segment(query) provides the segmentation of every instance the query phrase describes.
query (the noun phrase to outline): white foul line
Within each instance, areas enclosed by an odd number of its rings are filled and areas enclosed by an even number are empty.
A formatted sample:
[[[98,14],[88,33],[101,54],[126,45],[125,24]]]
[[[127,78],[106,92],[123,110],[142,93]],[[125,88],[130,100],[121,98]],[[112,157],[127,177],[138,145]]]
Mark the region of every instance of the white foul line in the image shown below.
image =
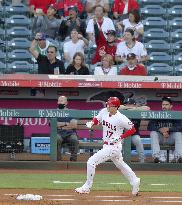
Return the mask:
[[[131,202],[133,200],[98,200],[101,202]]]
[[[146,197],[148,198],[152,198],[156,199],[154,198],[159,199],[164,199],[162,198],[166,199],[164,198],[169,199],[177,199],[177,198],[181,199],[182,197],[174,196],[176,197],[170,196],[172,197],[168,196],[170,197],[164,196],[160,197]]]
[[[168,184],[149,184],[152,186],[166,186],[170,184]]]
[[[128,197],[130,196],[94,196],[97,198],[123,198]]]
[[[182,201],[154,201],[152,202],[161,203],[182,203]]]

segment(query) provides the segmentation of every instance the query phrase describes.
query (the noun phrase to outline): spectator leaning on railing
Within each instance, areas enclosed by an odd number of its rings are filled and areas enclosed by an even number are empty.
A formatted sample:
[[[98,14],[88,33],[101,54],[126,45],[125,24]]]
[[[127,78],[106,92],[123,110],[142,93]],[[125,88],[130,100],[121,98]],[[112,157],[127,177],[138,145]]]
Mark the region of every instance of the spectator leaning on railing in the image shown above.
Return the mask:
[[[152,154],[155,163],[162,162],[166,162],[166,156],[162,151],[161,153],[160,146],[161,144],[166,145],[175,145],[174,158],[175,156],[174,160],[177,162],[182,163],[182,125],[181,120],[160,119],[159,119],[155,120],[150,121],[148,126],[148,130],[152,132],[150,134],[151,140]],[[171,99],[167,97],[163,97],[162,100],[162,110],[165,111],[171,111],[173,106],[172,104],[172,100]]]

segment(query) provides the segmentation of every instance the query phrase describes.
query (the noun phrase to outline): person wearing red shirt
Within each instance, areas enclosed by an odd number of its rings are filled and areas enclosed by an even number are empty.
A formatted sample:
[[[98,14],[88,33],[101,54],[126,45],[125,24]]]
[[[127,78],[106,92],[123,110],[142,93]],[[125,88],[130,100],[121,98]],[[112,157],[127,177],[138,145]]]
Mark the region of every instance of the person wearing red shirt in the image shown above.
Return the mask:
[[[36,12],[36,9],[43,9],[41,10],[45,13],[43,14],[47,14],[48,5],[55,4],[56,2],[56,0],[29,0],[29,4],[30,10],[33,14],[34,13]]]
[[[114,0],[113,9],[112,7],[113,14],[116,19],[125,14],[127,14],[132,10],[138,10],[139,8],[139,6],[136,0]]]
[[[106,39],[102,30],[99,30],[97,23],[95,21],[94,25],[95,37],[96,44],[97,46],[95,54],[93,59],[92,60],[92,64],[97,64],[95,63],[101,62],[101,58],[106,54],[110,54],[114,59],[116,52],[117,45],[116,35],[116,31],[114,30],[108,30],[106,34],[107,35],[107,39]]]
[[[81,1],[82,0],[61,0],[61,1],[57,3],[57,7],[58,11],[63,11],[63,15],[66,17],[67,16],[69,16],[69,12],[68,8],[70,8],[72,6],[76,7],[78,11],[79,14],[81,15],[84,10],[84,7]]]
[[[122,75],[132,75],[147,76],[147,70],[142,64],[138,64],[137,61],[136,55],[134,53],[130,53],[127,55],[127,59],[128,65],[123,68],[122,67],[119,74]]]

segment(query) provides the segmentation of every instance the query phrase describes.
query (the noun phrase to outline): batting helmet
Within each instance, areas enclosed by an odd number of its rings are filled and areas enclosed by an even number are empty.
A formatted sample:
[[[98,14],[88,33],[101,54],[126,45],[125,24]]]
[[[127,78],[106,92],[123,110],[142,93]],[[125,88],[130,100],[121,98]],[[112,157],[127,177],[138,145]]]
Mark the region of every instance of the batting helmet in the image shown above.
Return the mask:
[[[116,97],[111,97],[107,100],[106,105],[108,105],[110,107],[111,106],[120,107],[121,103],[119,99]]]

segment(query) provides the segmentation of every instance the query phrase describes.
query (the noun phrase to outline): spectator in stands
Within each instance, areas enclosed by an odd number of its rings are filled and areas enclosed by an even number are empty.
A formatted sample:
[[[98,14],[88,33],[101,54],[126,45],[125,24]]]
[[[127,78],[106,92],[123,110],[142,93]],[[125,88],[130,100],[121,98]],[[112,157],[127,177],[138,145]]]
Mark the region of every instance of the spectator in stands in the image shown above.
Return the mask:
[[[152,132],[150,133],[151,141],[152,155],[155,163],[164,162],[166,162],[166,156],[160,149],[160,145],[171,145],[175,144],[175,151],[174,155],[177,162],[182,163],[182,124],[180,120],[160,119],[155,119],[157,120],[152,120],[149,122],[148,129]],[[162,109],[164,112],[167,111],[171,111],[173,106],[172,104],[172,100],[171,99],[167,97],[163,97],[162,100]]]
[[[43,33],[38,33],[35,35],[35,39],[37,42],[36,50],[42,55],[47,55],[47,50],[50,45],[54,45],[47,39],[46,40],[46,35]],[[56,57],[59,59],[61,59],[61,57],[59,53],[59,51],[57,51]],[[36,62],[35,58],[31,59],[35,62]]]
[[[117,75],[117,67],[113,67],[114,62],[113,57],[109,54],[104,54],[106,55],[102,56],[101,61],[101,66],[99,66],[95,67],[94,74],[95,75]]]
[[[64,39],[70,37],[71,32],[74,28],[81,34],[85,37],[86,37],[86,25],[85,21],[80,19],[78,16],[78,12],[77,7],[73,6],[68,8],[69,15],[68,17],[70,18],[67,18],[64,20],[62,22],[59,29],[59,36],[61,41],[62,41],[66,40]]]
[[[71,153],[70,160],[71,161],[77,161],[77,157],[78,147],[79,143],[78,138],[76,131],[77,125],[77,120],[68,117],[66,118],[58,118],[57,121],[57,127],[58,147],[58,156],[60,156],[60,149],[62,145],[62,144],[66,143],[69,147]],[[67,109],[68,100],[66,96],[60,96],[57,103],[58,105],[58,109],[62,109],[67,110],[68,108]]]
[[[50,4],[53,4],[57,1],[55,0],[29,0],[29,4],[30,12],[31,12],[36,15],[38,13],[42,13],[47,14],[47,9]]]
[[[31,53],[37,61],[38,65],[38,74],[64,74],[65,72],[64,63],[60,60],[56,58],[57,49],[58,48],[53,45],[49,45],[48,49],[47,50],[47,54],[46,56],[42,55],[36,50],[37,44],[37,40],[34,39],[31,44],[31,45],[30,49],[29,49]]]
[[[89,71],[88,67],[86,67],[84,60],[84,55],[80,52],[76,52],[74,56],[73,55],[73,60],[71,64],[67,67],[65,74],[78,75],[89,75]]]
[[[138,10],[131,10],[129,13],[129,18],[123,20],[117,23],[117,27],[120,32],[123,32],[124,29],[124,31],[128,28],[132,28],[134,31],[134,35],[135,39],[139,41],[141,40],[144,33],[144,28],[142,22],[140,20],[140,15]]]
[[[86,5],[86,11],[88,15],[88,16],[90,19],[93,14],[94,16],[94,13],[93,12],[95,7],[100,5],[101,6],[104,8],[106,14],[107,13],[108,13],[110,9],[109,4],[109,0],[87,0]]]
[[[95,16],[91,19],[89,21],[87,26],[86,31],[88,34],[89,40],[93,43],[95,43],[94,28],[94,23],[96,20],[99,30],[101,30],[102,31],[106,39],[107,37],[106,32],[107,34],[108,30],[115,30],[115,28],[113,22],[110,18],[104,16],[105,11],[103,7],[99,5],[95,7]]]
[[[96,21],[94,21],[94,25],[95,39],[97,47],[96,50],[93,60],[92,59],[92,64],[95,64],[101,61],[101,57],[106,54],[109,54],[113,56],[113,58],[115,57],[117,45],[116,32],[115,30],[108,30],[106,34],[107,35],[107,39],[106,39],[102,30],[99,30],[98,26]]]
[[[134,33],[133,29],[128,28],[128,29],[125,30],[124,35],[124,41],[119,43],[117,46],[116,55],[116,56],[115,60],[119,63],[126,63],[127,61],[126,56],[130,53],[134,53],[137,57],[137,59],[138,63],[142,63],[148,60],[149,58],[147,54],[147,52],[143,44],[142,43],[135,40]]]
[[[78,10],[78,15],[81,16],[84,11],[84,7],[82,3],[82,0],[66,0],[62,1],[63,0],[59,1],[58,0],[57,6],[56,6],[58,10],[59,16],[65,16],[65,17],[69,16],[69,9],[67,8],[72,7],[76,7]]]
[[[139,119],[132,119],[132,121],[134,124],[136,131],[134,135],[132,135],[131,140],[132,144],[134,144],[139,157],[139,161],[142,163],[144,163],[145,160],[144,149],[140,136],[139,131],[140,126],[141,122],[141,120]],[[138,105],[135,100],[136,99],[130,98],[128,98],[124,100],[123,105],[120,106],[120,109],[124,110],[135,111],[133,110],[138,111],[149,110],[151,109],[147,106]]]
[[[133,53],[129,53],[126,58],[127,60],[127,65],[125,67],[121,68],[120,73],[120,75],[132,75],[147,76],[147,70],[144,66],[143,64],[139,64],[137,61],[136,55]]]
[[[80,34],[78,32],[76,29],[73,29],[71,32],[71,40],[66,42],[65,43],[63,49],[65,62],[66,64],[70,64],[71,63],[76,52],[80,52],[84,54],[84,50],[88,45],[88,40],[85,38]]]
[[[132,10],[136,9],[137,11],[139,8],[139,6],[136,0],[114,0],[113,8],[112,9],[114,18],[116,19],[120,19],[121,20],[127,17],[129,12]]]
[[[56,9],[55,5],[51,4],[48,9],[46,16],[44,13],[40,13],[34,18],[32,30],[34,33],[41,32],[45,33],[48,37],[54,39],[58,36],[58,32],[61,22],[61,20],[60,19],[56,19],[55,16],[55,15],[57,11],[57,7]]]

